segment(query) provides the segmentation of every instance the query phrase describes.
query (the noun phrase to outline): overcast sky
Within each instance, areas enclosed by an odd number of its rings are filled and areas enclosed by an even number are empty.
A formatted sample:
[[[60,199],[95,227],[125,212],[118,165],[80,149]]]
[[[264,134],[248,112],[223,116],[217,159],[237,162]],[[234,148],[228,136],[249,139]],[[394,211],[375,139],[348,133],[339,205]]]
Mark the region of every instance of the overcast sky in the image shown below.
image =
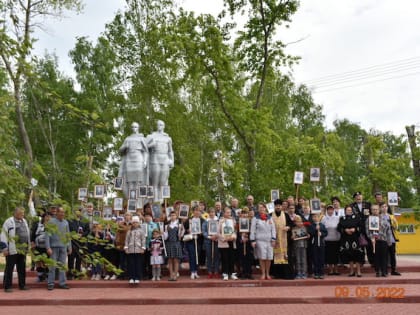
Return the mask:
[[[372,128],[397,134],[405,134],[405,126],[415,124],[420,130],[420,20],[417,15],[420,10],[420,1],[414,0],[302,0],[299,10],[294,16],[290,29],[282,31],[279,35],[285,43],[299,42],[288,45],[287,52],[302,57],[300,64],[293,67],[293,74],[296,82],[306,84],[311,87],[315,102],[322,105],[327,127],[331,129],[333,120],[346,118],[361,125],[365,129]],[[83,13],[79,15],[69,14],[67,19],[47,21],[48,33],[37,33],[36,53],[41,54],[46,50],[57,54],[61,71],[69,75],[73,75],[68,53],[74,46],[76,37],[87,36],[93,41],[103,31],[106,23],[111,21],[116,11],[124,7],[125,2],[121,0],[85,0],[86,5]],[[217,14],[221,8],[222,0],[187,0],[182,2],[186,9]]]

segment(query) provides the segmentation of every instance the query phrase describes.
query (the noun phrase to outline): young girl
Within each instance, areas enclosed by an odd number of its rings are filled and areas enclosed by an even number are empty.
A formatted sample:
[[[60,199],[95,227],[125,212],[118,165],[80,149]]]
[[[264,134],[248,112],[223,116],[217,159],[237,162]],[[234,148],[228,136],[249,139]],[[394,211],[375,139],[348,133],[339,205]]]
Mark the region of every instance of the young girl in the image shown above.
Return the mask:
[[[204,222],[202,228],[204,239],[204,245],[206,253],[207,270],[209,279],[213,278],[217,279],[219,278],[220,258],[219,250],[217,246],[217,241],[218,237],[217,234],[218,233],[214,234],[209,231],[209,220],[218,221],[214,208],[209,208],[209,216],[208,220]]]
[[[311,248],[312,246],[313,265],[314,279],[323,279],[324,277],[325,250],[325,238],[328,234],[328,233],[325,227],[320,221],[320,214],[313,214],[312,216],[313,222],[309,230],[312,237]]]
[[[144,266],[144,254],[146,247],[146,236],[144,232],[140,227],[140,219],[137,215],[132,218],[132,225],[131,230],[129,230],[126,236],[124,249],[127,254],[127,259],[129,279],[129,284],[138,284],[142,276]]]
[[[164,262],[162,254],[163,248],[163,242],[158,229],[154,229],[152,233],[152,240],[151,238],[149,249],[150,247],[150,264],[152,267],[152,281],[160,281],[161,271],[161,266]]]
[[[237,244],[238,248],[237,251],[239,259],[241,266],[242,273],[241,274],[241,280],[249,279],[253,279],[252,274],[252,265],[254,258],[253,247],[252,249],[251,243],[249,239],[249,228],[247,233],[243,231],[238,232],[238,240]],[[241,210],[240,215],[239,224],[241,224],[241,220],[245,220],[248,221],[248,228],[249,226],[249,207],[245,207]]]
[[[229,280],[229,275],[233,281],[238,279],[234,270],[234,251],[236,248],[236,237],[235,224],[234,220],[231,215],[231,208],[225,207],[224,214],[223,218],[219,220],[218,235],[218,247],[220,251],[222,267],[223,276],[223,280],[225,281]]]
[[[296,279],[306,279],[307,275],[307,242],[310,237],[305,226],[304,225],[300,216],[295,217],[295,227],[292,228],[292,237],[295,255],[296,260],[295,261],[295,265]]]
[[[183,255],[182,251],[181,240],[184,234],[184,230],[183,225],[179,223],[176,213],[173,210],[170,214],[170,220],[169,224],[165,226],[164,239],[167,240],[166,245],[168,261],[168,266],[170,274],[169,281],[177,281],[177,276],[179,268],[179,262]]]

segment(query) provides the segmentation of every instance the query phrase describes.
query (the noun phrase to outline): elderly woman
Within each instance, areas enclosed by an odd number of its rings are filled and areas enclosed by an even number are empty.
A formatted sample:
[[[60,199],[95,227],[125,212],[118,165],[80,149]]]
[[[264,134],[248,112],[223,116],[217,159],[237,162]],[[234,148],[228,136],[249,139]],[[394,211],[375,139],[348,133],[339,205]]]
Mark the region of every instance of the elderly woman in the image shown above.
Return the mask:
[[[259,203],[258,208],[259,216],[258,218],[254,217],[251,223],[251,229],[250,238],[252,247],[255,248],[256,255],[260,262],[261,274],[262,272],[261,279],[263,280],[265,279],[270,280],[271,278],[269,274],[271,261],[273,258],[273,247],[275,246],[276,238],[276,230],[274,222],[268,213],[266,205],[263,203]]]
[[[327,206],[325,217],[322,218],[321,223],[323,223],[327,230],[328,234],[325,238],[325,255],[326,261],[325,261],[329,268],[329,272],[328,275],[339,275],[338,269],[337,269],[339,249],[340,243],[340,234],[337,228],[339,221],[340,217],[335,214],[334,207],[331,205]]]
[[[341,235],[340,242],[340,247],[339,251],[341,256],[342,263],[349,263],[350,267],[350,272],[349,277],[352,277],[356,275],[354,271],[354,264],[356,267],[357,277],[361,277],[360,265],[363,261],[364,257],[364,253],[359,243],[359,238],[361,231],[361,221],[360,217],[356,214],[354,214],[351,206],[346,206],[345,211],[345,216],[340,218],[337,228]]]

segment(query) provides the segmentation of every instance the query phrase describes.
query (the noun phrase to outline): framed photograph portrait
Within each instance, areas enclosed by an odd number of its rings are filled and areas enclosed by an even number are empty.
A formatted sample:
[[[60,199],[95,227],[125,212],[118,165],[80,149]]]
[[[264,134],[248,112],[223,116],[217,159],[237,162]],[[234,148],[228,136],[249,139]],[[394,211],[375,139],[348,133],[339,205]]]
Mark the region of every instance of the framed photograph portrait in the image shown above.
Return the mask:
[[[189,205],[185,204],[181,204],[179,208],[179,213],[178,217],[181,219],[188,219],[189,213]]]
[[[161,207],[160,203],[153,203],[152,206],[152,215],[153,219],[157,219],[161,217],[162,211],[161,212]]]
[[[135,213],[137,209],[136,207],[137,205],[137,199],[129,199],[127,205],[127,212],[130,212]]]
[[[274,202],[269,202],[271,203],[267,203],[266,206],[269,214],[273,213],[275,209]]]
[[[294,174],[294,184],[300,185],[304,183],[303,182],[304,173],[300,171],[295,171]]]
[[[104,198],[105,194],[105,185],[95,185],[94,188],[94,198],[95,198],[99,199]]]
[[[239,218],[239,232],[249,232],[250,226],[250,222],[248,218]]]
[[[165,185],[161,187],[161,194],[163,199],[169,199],[170,197],[170,187],[169,185]]]
[[[369,230],[375,231],[379,231],[379,216],[372,216],[372,215],[368,217],[369,223]]]
[[[78,200],[81,201],[85,200],[88,196],[88,189],[86,188],[79,188],[78,191]]]
[[[310,168],[310,181],[313,182],[319,182],[320,180],[320,168]]]
[[[199,206],[200,202],[197,200],[193,200],[190,202],[191,208],[192,210],[195,206]]]
[[[104,206],[103,211],[103,219],[106,220],[111,220],[112,216],[112,207],[110,206]]]
[[[278,199],[279,199],[280,195],[280,194],[278,189],[275,189],[271,190],[271,195],[270,193],[271,199],[272,203],[273,202]]]
[[[136,208],[139,209],[143,209],[144,203],[144,199],[142,198],[137,198],[137,203]]]
[[[129,192],[129,199],[137,199],[137,190],[135,189],[130,189]]]
[[[292,234],[293,240],[299,240],[304,239],[308,237],[308,233],[305,228],[301,228],[303,229],[292,229]]]
[[[154,187],[152,186],[147,186],[147,198],[154,198]]]
[[[174,209],[173,207],[166,207],[166,208],[165,210],[167,219],[170,220],[170,213],[175,210]]]
[[[114,179],[114,190],[122,190],[123,186],[123,178],[121,177],[117,177],[115,178]]]
[[[146,198],[147,196],[147,186],[139,186],[139,198]]]
[[[311,213],[314,214],[314,213],[317,214],[321,213],[321,203],[320,199],[314,198],[315,199],[310,199],[310,201]]]
[[[201,222],[200,218],[194,218],[190,220],[191,228],[191,234],[195,235],[200,234],[201,234]]]
[[[398,193],[396,192],[388,192],[387,195],[388,201],[388,205],[393,206],[398,206]]]
[[[222,224],[221,229],[222,227],[222,235],[223,237],[227,237],[231,236],[234,232],[234,224],[232,219],[226,219]]]
[[[216,220],[208,220],[208,235],[217,235],[218,233],[218,221]]]
[[[123,211],[123,198],[117,197],[119,198],[114,198],[113,203],[113,207],[114,211]]]

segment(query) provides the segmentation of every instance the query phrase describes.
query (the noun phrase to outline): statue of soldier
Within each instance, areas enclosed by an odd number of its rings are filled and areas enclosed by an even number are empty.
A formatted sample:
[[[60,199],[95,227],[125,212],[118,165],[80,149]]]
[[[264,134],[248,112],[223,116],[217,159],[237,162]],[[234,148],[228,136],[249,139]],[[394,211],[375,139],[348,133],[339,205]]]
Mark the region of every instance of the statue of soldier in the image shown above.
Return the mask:
[[[123,191],[126,198],[130,198],[128,196],[130,189],[138,189],[138,186],[143,185],[148,185],[148,162],[149,156],[148,147],[146,143],[146,139],[142,133],[139,133],[139,125],[137,122],[133,122],[131,126],[133,133],[125,139],[119,151],[119,152],[122,157],[122,162],[120,166],[118,177],[122,177],[124,182]]]
[[[154,202],[163,202],[161,188],[163,186],[168,185],[169,174],[174,165],[174,154],[172,148],[172,140],[167,133],[164,132],[165,124],[162,120],[157,120],[157,131],[147,136],[147,143],[150,154],[149,164],[150,172],[150,182],[154,189]]]

